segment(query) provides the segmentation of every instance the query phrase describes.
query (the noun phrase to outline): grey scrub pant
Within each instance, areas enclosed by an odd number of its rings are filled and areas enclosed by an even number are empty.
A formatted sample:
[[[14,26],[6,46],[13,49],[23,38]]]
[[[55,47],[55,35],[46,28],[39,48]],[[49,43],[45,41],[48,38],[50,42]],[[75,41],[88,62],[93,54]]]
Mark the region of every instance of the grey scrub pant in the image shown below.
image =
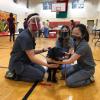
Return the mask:
[[[45,70],[43,67],[37,64],[32,64],[34,65],[25,65],[24,70],[21,74],[20,76],[20,80],[23,81],[29,82],[42,81],[44,76]]]
[[[62,74],[64,75],[65,73],[65,79],[66,85],[68,85],[70,87],[78,87],[87,85],[91,83],[90,78],[92,75],[93,77],[94,71],[94,69],[87,70],[85,69],[81,69],[76,65],[78,64],[74,65],[71,65],[67,64],[69,65],[66,64],[64,68],[63,66]]]

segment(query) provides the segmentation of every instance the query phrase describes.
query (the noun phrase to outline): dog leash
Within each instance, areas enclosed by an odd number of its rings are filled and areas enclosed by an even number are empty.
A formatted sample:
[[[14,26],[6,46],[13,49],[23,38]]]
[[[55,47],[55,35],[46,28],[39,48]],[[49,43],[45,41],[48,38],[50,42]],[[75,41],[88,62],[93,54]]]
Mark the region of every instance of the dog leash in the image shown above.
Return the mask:
[[[38,85],[39,81],[35,81],[37,82],[34,82],[32,86],[25,95],[22,99],[23,100],[27,100],[30,95],[37,85]]]

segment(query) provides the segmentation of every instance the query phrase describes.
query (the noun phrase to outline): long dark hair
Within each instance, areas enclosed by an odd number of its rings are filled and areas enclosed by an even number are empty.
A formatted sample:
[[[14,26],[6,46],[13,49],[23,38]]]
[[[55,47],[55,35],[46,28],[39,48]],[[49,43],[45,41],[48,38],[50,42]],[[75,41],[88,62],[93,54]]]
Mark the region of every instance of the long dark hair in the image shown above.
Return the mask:
[[[66,45],[66,42],[67,44],[70,38],[70,29],[67,25],[63,25],[61,28],[58,40],[60,44],[61,47],[65,47],[63,46]],[[64,33],[62,32],[63,28],[66,28],[68,31]]]
[[[82,39],[85,39],[88,43],[89,39],[89,33],[85,25],[83,24],[78,24],[73,28],[79,28],[80,32],[81,30],[82,35]]]
[[[63,34],[62,33],[63,28],[69,29],[68,30],[68,31],[65,36],[65,37],[69,37],[70,35],[70,29],[67,25],[63,25],[61,28],[60,32],[60,36],[61,38]],[[63,38],[64,38],[64,37],[63,36]]]

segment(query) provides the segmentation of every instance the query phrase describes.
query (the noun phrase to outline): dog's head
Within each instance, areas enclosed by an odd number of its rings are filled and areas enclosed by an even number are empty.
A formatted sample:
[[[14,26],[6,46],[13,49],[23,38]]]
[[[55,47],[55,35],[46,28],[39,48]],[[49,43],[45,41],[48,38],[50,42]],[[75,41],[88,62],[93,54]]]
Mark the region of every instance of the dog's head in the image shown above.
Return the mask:
[[[62,50],[61,48],[54,47],[50,49],[49,50],[47,56],[48,57],[52,59],[57,60],[57,61],[62,60],[62,59],[65,55],[65,54]]]

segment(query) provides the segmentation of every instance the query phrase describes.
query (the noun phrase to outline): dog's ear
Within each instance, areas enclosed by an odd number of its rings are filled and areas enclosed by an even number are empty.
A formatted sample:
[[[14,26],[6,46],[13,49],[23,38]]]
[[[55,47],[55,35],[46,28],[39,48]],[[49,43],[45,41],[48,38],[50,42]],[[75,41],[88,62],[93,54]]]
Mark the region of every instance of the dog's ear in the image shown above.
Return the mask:
[[[55,48],[52,48],[48,50],[47,56],[51,58],[53,58],[54,54],[54,53],[53,49]]]

